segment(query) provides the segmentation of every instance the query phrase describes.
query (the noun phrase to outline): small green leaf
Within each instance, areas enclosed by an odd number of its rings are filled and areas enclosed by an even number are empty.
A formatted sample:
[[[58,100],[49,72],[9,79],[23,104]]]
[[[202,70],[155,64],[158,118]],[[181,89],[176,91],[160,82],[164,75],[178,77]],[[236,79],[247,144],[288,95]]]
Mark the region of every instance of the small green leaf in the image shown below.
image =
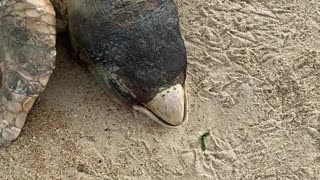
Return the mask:
[[[203,151],[207,150],[206,149],[205,139],[208,135],[209,137],[209,132],[207,132],[203,134],[200,139],[201,145],[202,152]]]

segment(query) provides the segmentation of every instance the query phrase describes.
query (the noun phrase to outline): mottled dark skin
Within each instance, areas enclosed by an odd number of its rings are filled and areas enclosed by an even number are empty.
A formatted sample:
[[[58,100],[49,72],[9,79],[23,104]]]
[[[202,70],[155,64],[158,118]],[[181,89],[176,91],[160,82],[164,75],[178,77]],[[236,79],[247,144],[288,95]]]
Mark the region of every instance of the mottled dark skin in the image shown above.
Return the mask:
[[[187,60],[185,46],[180,31],[178,14],[176,4],[171,0],[147,0],[141,1],[135,0],[131,1],[119,0],[77,0],[82,8],[76,7],[68,7],[68,17],[69,31],[74,49],[79,55],[81,59],[86,61],[94,69],[99,69],[95,76],[99,76],[101,82],[106,76],[109,81],[105,81],[106,85],[122,97],[126,104],[141,104],[146,102],[153,98],[161,89],[180,83],[184,86],[185,77],[187,65]],[[102,75],[101,70],[114,74],[113,79],[108,75]],[[129,89],[130,93],[122,88]],[[82,10],[85,6],[86,11]]]

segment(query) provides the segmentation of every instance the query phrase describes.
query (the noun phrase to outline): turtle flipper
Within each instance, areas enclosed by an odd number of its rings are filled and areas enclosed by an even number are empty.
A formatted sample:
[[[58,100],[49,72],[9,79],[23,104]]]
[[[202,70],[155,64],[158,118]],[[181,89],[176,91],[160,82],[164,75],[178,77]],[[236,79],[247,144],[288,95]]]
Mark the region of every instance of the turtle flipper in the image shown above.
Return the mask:
[[[0,3],[0,64],[2,80],[0,92],[0,147],[7,146],[18,137],[25,122],[27,115],[34,103],[46,86],[50,76],[54,68],[56,52],[55,50],[56,34],[56,29],[55,12],[49,0],[2,0]]]

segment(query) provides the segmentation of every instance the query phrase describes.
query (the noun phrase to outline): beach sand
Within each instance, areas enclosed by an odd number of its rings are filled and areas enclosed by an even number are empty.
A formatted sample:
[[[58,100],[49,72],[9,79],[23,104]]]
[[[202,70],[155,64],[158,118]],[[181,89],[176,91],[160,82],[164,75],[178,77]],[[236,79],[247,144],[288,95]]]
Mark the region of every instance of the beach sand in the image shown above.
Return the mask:
[[[320,12],[320,1],[313,0],[176,0],[180,15],[181,29],[187,47],[189,64],[187,83],[189,98],[189,122],[178,128],[170,129],[157,124],[139,113],[116,104],[96,83],[86,68],[71,58],[71,53],[65,36],[59,36],[57,46],[57,66],[44,93],[29,115],[21,136],[9,147],[0,151],[0,179],[102,179],[143,180],[153,179],[175,180],[254,180],[293,179],[320,180]]]

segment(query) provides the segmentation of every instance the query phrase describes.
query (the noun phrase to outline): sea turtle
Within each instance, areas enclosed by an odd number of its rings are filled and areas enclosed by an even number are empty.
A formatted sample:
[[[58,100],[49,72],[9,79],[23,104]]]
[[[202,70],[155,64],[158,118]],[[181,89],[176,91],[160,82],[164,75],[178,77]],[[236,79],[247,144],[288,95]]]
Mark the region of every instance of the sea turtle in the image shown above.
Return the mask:
[[[24,125],[28,113],[39,96],[44,90],[55,67],[56,49],[56,33],[63,30],[68,32],[74,53],[87,64],[89,69],[97,80],[115,100],[126,106],[147,114],[150,118],[170,127],[176,127],[187,120],[187,101],[185,87],[187,60],[185,45],[180,32],[177,8],[173,0],[0,0],[0,64],[2,80],[0,92],[0,147],[6,146],[16,139]]]

